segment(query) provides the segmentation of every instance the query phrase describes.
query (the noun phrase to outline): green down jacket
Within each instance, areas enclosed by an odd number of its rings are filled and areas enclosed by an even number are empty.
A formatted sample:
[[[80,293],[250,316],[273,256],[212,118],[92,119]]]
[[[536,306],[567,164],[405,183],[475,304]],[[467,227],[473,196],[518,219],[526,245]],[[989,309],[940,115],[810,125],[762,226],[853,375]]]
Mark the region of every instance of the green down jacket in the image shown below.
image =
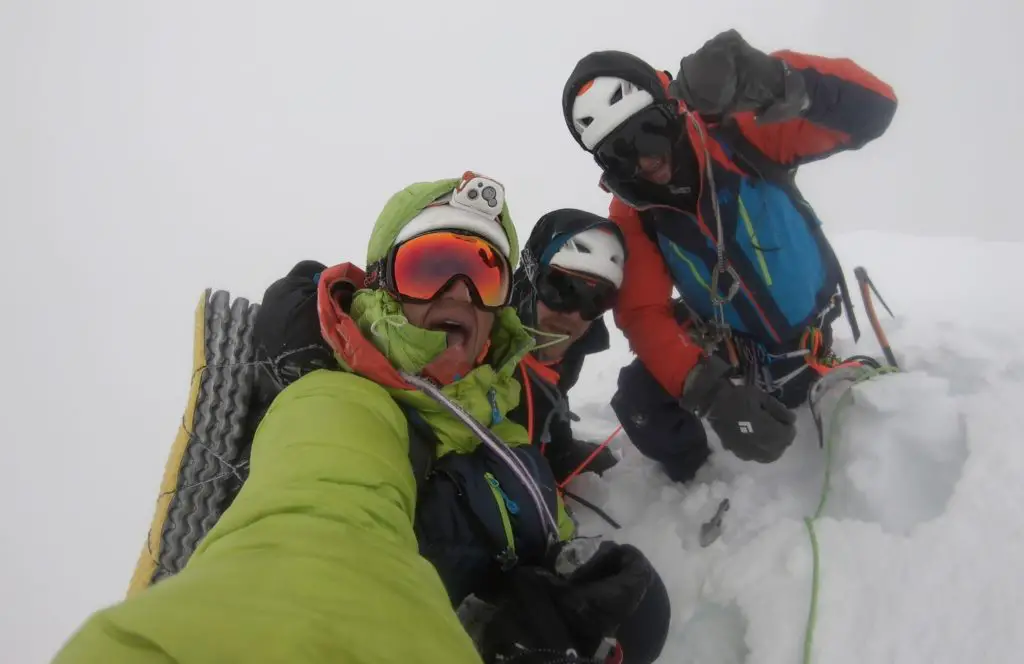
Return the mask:
[[[331,663],[480,662],[477,653],[450,606],[445,590],[432,566],[418,554],[413,528],[415,485],[408,458],[408,431],[403,414],[382,387],[353,374],[322,369],[297,380],[276,399],[257,431],[252,450],[250,476],[230,508],[202,542],[183,571],[135,597],[95,613],[56,656],[55,664],[181,663],[186,664],[244,662]]]
[[[260,424],[253,442],[249,476],[237,497],[178,574],[90,617],[57,654],[56,664],[276,662],[336,663],[479,662],[479,657],[456,616],[435,568],[420,555],[413,527],[417,489],[409,460],[408,424],[395,399],[419,410],[441,440],[440,453],[470,454],[479,443],[467,428],[423,395],[404,386],[395,368],[415,372],[443,347],[444,334],[412,328],[391,299],[374,291],[361,291],[353,300],[351,315],[328,300],[328,283],[344,277],[341,265],[321,277],[318,298],[324,312],[330,311],[328,339],[346,371],[317,370],[293,382],[276,398]],[[511,371],[532,343],[510,308],[497,319],[488,360],[443,391],[511,445],[528,447],[527,432],[504,416],[518,404],[519,392]],[[378,220],[373,236],[382,247],[421,208],[458,181],[414,184],[391,199]],[[574,527],[558,497],[557,512],[560,539],[572,537]]]

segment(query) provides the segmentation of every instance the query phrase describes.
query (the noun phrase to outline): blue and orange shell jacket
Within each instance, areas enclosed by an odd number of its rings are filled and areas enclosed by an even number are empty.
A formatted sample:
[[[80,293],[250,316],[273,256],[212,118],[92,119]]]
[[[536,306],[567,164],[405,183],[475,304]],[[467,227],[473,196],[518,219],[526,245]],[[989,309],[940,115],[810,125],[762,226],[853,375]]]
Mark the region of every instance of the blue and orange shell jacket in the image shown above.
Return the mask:
[[[608,215],[625,234],[629,254],[614,319],[636,354],[669,393],[679,396],[686,376],[702,355],[702,348],[680,324],[673,313],[672,290],[674,286],[690,310],[706,322],[715,319],[710,293],[711,274],[717,262],[717,226],[712,195],[705,168],[708,155],[724,232],[725,259],[739,276],[739,290],[723,311],[732,332],[753,339],[769,349],[791,343],[829,307],[842,280],[842,270],[820,228],[821,223],[797,189],[792,176],[798,166],[844,151],[858,149],[884,133],[893,118],[898,103],[891,87],[851,61],[783,51],[773,54],[804,75],[811,104],[799,119],[759,126],[752,113],[739,113],[713,123],[687,111],[681,119],[695,148],[702,178],[695,211],[633,199],[605,175],[600,185],[614,195]],[[662,85],[668,89],[669,74],[658,72]]]

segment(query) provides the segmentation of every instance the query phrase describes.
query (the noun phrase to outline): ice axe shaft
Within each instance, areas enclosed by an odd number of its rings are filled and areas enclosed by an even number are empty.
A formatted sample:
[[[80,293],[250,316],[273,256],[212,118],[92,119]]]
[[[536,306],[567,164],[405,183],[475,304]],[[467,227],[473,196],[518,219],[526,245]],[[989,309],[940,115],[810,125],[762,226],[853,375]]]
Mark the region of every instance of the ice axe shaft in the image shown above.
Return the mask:
[[[872,293],[877,297],[890,316],[894,315],[869,277],[865,268],[859,266],[854,269],[854,273],[859,285],[862,299],[864,303],[865,309],[877,339],[881,347],[887,363],[894,368],[899,368],[896,360],[881,324],[873,304]]]
[[[866,282],[874,296],[878,298],[880,302],[886,310],[890,317],[895,317],[892,311],[886,303],[874,283],[867,275],[866,270],[862,267],[855,268],[861,272],[857,277],[859,281],[862,279]]]

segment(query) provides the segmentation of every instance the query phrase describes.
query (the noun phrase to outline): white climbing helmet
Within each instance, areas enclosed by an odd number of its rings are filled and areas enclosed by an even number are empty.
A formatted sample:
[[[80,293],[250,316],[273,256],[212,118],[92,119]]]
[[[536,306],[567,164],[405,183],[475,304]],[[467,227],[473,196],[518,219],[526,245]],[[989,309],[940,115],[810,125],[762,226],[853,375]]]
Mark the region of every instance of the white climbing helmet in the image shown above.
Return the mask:
[[[616,235],[606,228],[598,226],[577,233],[570,237],[552,257],[547,264],[575,272],[593,275],[607,280],[617,288],[622,286],[625,249]]]
[[[572,106],[572,118],[574,127],[586,149],[591,151],[616,128],[638,112],[653,104],[655,100],[651,93],[638,87],[634,84],[617,77],[597,77],[580,89]]]
[[[404,226],[397,235],[394,244],[399,244],[420,234],[443,229],[468,231],[489,241],[507,260],[510,255],[510,242],[500,219],[505,200],[505,191],[503,185],[492,178],[467,171],[454,190],[425,208]]]

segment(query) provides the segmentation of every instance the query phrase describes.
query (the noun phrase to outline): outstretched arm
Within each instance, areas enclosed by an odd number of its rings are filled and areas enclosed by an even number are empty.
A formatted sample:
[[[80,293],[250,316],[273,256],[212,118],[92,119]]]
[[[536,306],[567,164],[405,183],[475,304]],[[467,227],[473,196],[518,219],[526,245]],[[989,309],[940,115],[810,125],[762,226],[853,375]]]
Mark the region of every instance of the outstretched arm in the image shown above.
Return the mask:
[[[408,458],[408,434],[403,414],[380,386],[351,374],[321,369],[296,380],[278,396],[262,421],[253,443],[249,478],[230,507],[199,546],[183,570],[123,602],[95,614],[56,656],[55,664],[101,663],[190,664],[237,661],[354,662],[440,661],[477,664],[481,661],[453,610],[435,569],[419,555],[414,531],[415,485]]]

